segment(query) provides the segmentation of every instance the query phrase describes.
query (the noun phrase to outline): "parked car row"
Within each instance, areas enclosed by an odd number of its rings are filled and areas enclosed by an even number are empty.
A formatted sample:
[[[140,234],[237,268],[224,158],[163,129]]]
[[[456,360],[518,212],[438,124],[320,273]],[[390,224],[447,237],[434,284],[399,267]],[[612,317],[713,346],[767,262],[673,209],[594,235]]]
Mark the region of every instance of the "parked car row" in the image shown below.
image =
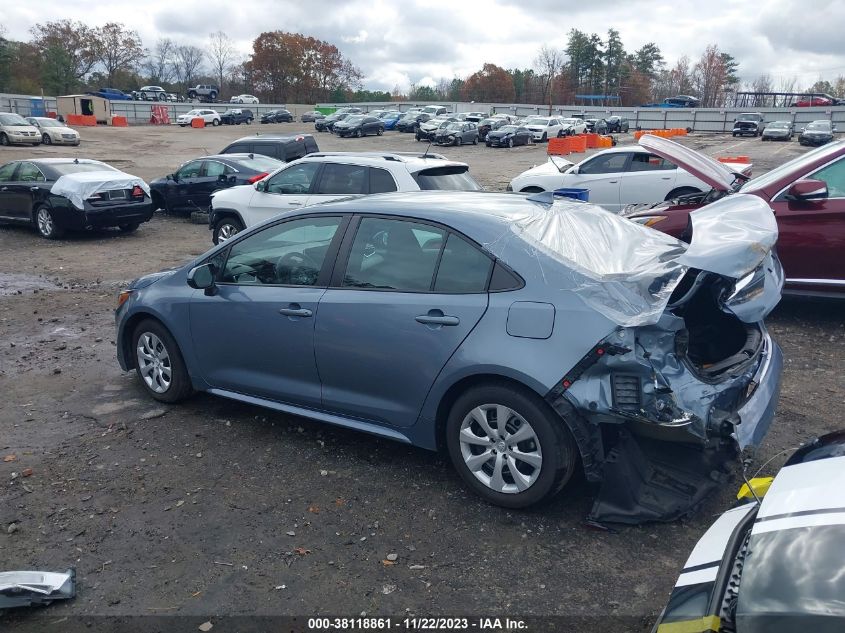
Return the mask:
[[[26,119],[15,113],[0,113],[0,146],[18,145],[38,145],[42,144],[49,145],[54,144],[79,146],[81,137],[77,131],[54,119],[46,117],[27,117]]]

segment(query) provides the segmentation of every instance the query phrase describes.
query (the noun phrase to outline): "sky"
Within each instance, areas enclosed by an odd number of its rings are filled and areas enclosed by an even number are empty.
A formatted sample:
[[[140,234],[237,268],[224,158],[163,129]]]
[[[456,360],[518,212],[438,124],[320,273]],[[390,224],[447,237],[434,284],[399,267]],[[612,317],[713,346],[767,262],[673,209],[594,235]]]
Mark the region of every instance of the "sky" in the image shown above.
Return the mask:
[[[364,72],[363,86],[372,90],[408,89],[410,85],[433,85],[441,78],[466,77],[487,62],[507,68],[530,68],[541,44],[565,48],[566,34],[572,27],[604,36],[609,27],[617,29],[628,52],[650,41],[658,44],[669,66],[684,54],[695,60],[711,42],[738,59],[740,79],[752,81],[762,73],[770,73],[776,90],[780,82],[794,78],[805,88],[821,77],[831,80],[845,72],[845,43],[840,32],[845,20],[845,2],[826,0],[595,0],[566,3],[556,0],[493,0],[475,1],[391,0],[236,0],[101,0],[40,0],[36,3],[7,2],[2,22],[10,39],[28,40],[30,28],[38,22],[66,18],[84,21],[95,27],[114,20],[137,30],[148,49],[153,47],[158,37],[169,37],[181,44],[207,45],[209,33],[221,30],[230,36],[243,60],[250,53],[252,40],[262,31],[278,30],[303,33],[334,44]]]

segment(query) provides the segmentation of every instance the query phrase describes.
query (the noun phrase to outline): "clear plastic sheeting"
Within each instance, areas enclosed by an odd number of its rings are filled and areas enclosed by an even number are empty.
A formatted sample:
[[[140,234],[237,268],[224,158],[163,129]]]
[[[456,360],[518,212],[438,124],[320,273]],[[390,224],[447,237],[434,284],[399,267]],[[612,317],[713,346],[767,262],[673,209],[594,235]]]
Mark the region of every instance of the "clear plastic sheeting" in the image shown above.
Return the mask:
[[[66,197],[79,209],[84,209],[84,201],[99,192],[111,190],[132,189],[136,186],[140,186],[149,197],[150,191],[148,186],[141,178],[117,171],[111,170],[82,172],[63,175],[58,178],[51,188],[51,194]]]
[[[558,199],[542,212],[529,213],[510,224],[508,234],[517,236],[533,249],[538,263],[542,268],[544,256],[564,265],[562,275],[559,267],[543,272],[544,283],[576,294],[588,305],[619,325],[629,327],[653,324],[660,319],[672,293],[687,269],[679,260],[688,245],[665,234],[632,222],[592,204],[563,199]]]
[[[691,243],[680,261],[688,267],[705,270],[736,279],[743,277],[756,269],[771,251],[778,238],[778,226],[774,215],[768,204],[758,196],[743,194],[735,194],[721,199],[691,213],[692,233]]]

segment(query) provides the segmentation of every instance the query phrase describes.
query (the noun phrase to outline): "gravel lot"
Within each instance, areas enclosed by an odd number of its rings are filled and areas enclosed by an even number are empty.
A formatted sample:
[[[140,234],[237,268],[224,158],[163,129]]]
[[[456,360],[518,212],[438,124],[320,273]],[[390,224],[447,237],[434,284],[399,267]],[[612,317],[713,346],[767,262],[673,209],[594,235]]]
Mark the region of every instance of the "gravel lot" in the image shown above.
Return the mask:
[[[737,484],[729,484],[687,520],[600,533],[583,525],[594,490],[578,481],[548,506],[529,512],[508,512],[482,503],[463,487],[443,456],[201,394],[182,406],[160,406],[145,396],[133,375],[121,373],[114,357],[113,309],[117,289],[136,276],[180,264],[208,249],[211,232],[180,217],[159,216],[132,235],[106,231],[48,243],[30,229],[0,226],[0,456],[15,455],[16,460],[0,462],[0,570],[78,568],[78,596],[45,609],[0,615],[0,623],[27,630],[56,631],[85,616],[189,615],[204,618],[222,615],[410,614],[622,616],[615,630],[647,631],[664,603],[689,550],[716,515],[730,506]],[[787,358],[779,413],[755,461],[772,475],[786,457],[780,453],[813,436],[842,427],[836,414],[845,404],[845,314],[841,302],[784,301],[768,321]],[[310,125],[284,125],[195,129],[152,127],[83,129],[81,148],[1,148],[0,163],[23,156],[74,155],[100,159],[149,180],[247,133],[310,129]],[[477,179],[489,189],[500,190],[520,171],[545,160],[545,146],[495,150],[480,146],[436,149],[447,156],[467,161]],[[757,175],[803,151],[796,142],[780,144],[694,134],[683,141],[710,154],[751,155]],[[317,135],[321,149],[423,150],[411,135],[392,132],[360,140]]]

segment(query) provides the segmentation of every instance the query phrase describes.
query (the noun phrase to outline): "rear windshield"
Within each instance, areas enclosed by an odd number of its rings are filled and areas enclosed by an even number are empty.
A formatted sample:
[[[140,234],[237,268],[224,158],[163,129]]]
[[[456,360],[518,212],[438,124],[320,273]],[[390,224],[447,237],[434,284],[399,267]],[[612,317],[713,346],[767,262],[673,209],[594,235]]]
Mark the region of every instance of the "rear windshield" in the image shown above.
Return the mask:
[[[251,169],[260,172],[272,172],[284,165],[285,164],[281,161],[263,155],[257,154],[253,158],[231,159],[236,163],[248,169]]]
[[[77,173],[103,171],[119,171],[106,164],[97,162],[99,163],[66,163],[50,164],[49,168],[61,175],[65,175]]]
[[[482,187],[469,175],[469,166],[445,166],[434,168],[426,169],[416,173],[413,176],[421,190],[481,191]]]

